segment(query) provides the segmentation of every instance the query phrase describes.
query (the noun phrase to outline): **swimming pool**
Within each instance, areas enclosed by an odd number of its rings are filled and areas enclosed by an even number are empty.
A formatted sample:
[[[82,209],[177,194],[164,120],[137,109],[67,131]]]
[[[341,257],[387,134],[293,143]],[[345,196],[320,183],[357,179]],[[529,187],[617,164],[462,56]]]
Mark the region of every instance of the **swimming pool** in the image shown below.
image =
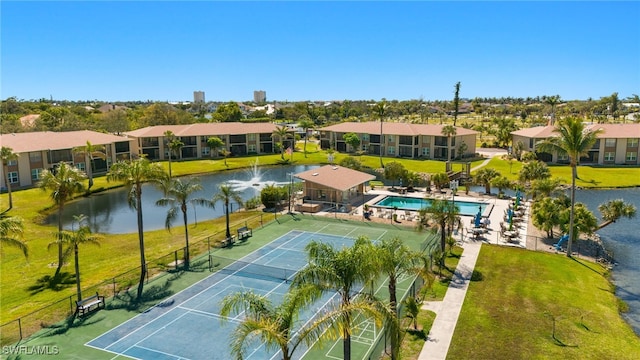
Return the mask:
[[[417,211],[423,208],[430,206],[431,200],[429,199],[394,196],[388,196],[373,205],[375,206],[390,208],[396,207],[401,210],[406,210]],[[480,208],[482,216],[488,216],[488,213],[491,209],[487,207],[491,204],[462,201],[455,201],[455,205],[458,206],[461,215],[468,215],[473,216],[477,214]],[[486,213],[485,210],[489,210]]]

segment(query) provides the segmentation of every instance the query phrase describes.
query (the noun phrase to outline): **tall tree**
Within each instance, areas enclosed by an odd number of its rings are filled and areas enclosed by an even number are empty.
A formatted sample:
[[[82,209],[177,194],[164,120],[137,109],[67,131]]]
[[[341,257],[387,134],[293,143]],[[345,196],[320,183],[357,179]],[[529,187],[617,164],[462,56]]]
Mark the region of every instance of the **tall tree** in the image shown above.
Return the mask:
[[[491,187],[492,181],[496,178],[501,176],[500,172],[492,168],[484,167],[477,171],[474,176],[474,182],[484,185],[486,194],[491,194]]]
[[[43,170],[41,180],[37,185],[44,191],[51,191],[50,196],[58,207],[58,235],[62,234],[63,227],[62,222],[65,204],[73,198],[78,193],[84,191],[83,181],[87,176],[77,168],[71,166],[64,162],[60,162],[55,171]],[[58,263],[55,275],[58,276],[64,263],[63,244],[61,240],[58,244]]]
[[[310,120],[303,120],[299,122],[299,125],[303,130],[305,134],[304,141],[304,151],[305,159],[307,156],[306,147],[308,138],[309,136],[309,130],[314,128],[315,126],[314,122]]]
[[[286,126],[277,126],[275,130],[274,130],[272,134],[272,138],[278,139],[276,141],[280,144],[281,152],[281,159],[284,160],[285,145],[285,141],[289,138],[291,134]]]
[[[635,218],[637,210],[633,204],[629,203],[625,203],[623,199],[616,199],[614,200],[610,200],[606,202],[599,205],[598,208],[602,215],[603,222],[598,226],[598,230],[604,228],[604,227],[616,222],[618,220],[623,217],[630,219]]]
[[[210,201],[213,207],[217,201],[223,202],[225,208],[226,228],[226,238],[231,238],[230,227],[230,205],[231,201],[235,201],[238,205],[238,206],[242,206],[243,202],[242,198],[239,192],[234,189],[231,185],[222,183],[224,184],[219,185],[218,193],[215,194]]]
[[[13,207],[13,201],[12,197],[11,186],[8,175],[8,162],[12,160],[16,160],[18,155],[14,153],[12,148],[8,147],[2,146],[0,150],[0,158],[1,164],[3,171],[9,199],[9,206],[7,210],[11,210]]]
[[[88,164],[85,171],[88,177],[88,186],[87,190],[88,192],[94,183],[93,178],[93,174],[94,158],[98,157],[102,159],[106,159],[105,149],[104,145],[94,145],[88,140],[84,146],[82,146],[73,148],[72,151],[75,154],[82,154],[85,158],[85,164]]]
[[[560,178],[544,178],[540,179],[532,180],[529,192],[534,200],[541,197],[553,197],[558,195],[563,194],[562,183]]]
[[[351,147],[352,151],[358,151],[361,142],[360,139],[357,134],[351,132],[343,135],[343,139],[347,145],[348,144]]]
[[[556,152],[562,154],[567,154],[569,158],[569,162],[572,172],[571,195],[571,203],[569,233],[569,239],[567,243],[567,256],[572,257],[572,243],[574,239],[575,191],[575,184],[577,176],[577,167],[580,157],[587,154],[589,150],[597,140],[597,136],[602,132],[600,129],[593,131],[586,131],[585,127],[581,119],[573,118],[567,118],[558,122],[554,132],[559,136],[553,136],[544,141],[538,143],[537,147],[540,151],[551,152]]]
[[[307,284],[314,284],[326,291],[336,291],[340,299],[339,304],[340,309],[345,313],[338,319],[343,341],[343,359],[351,360],[351,337],[354,313],[348,309],[359,291],[358,287],[368,283],[378,274],[373,256],[375,249],[371,241],[363,236],[359,236],[352,247],[344,247],[338,250],[329,244],[316,241],[310,242],[305,249],[308,255],[308,265],[299,271],[293,281],[292,286],[298,287]],[[367,297],[367,293],[359,292],[360,296]]]
[[[169,177],[170,179],[172,176],[172,168],[171,163],[173,155],[173,152],[170,145],[176,138],[174,133],[172,131],[168,130],[163,133],[164,139],[164,145],[165,147],[168,151],[169,155],[168,159]]]
[[[26,258],[28,258],[28,246],[22,239],[24,232],[24,226],[22,218],[14,216],[6,216],[3,212],[0,216],[0,243],[3,246],[8,246],[15,247],[21,250]]]
[[[618,109],[619,111],[619,99],[618,94],[619,93],[615,92],[608,98],[610,99],[609,110],[610,114],[615,122],[615,119],[616,121],[619,114]]]
[[[244,318],[231,335],[231,352],[232,358],[240,360],[246,356],[246,344],[258,338],[264,343],[267,350],[280,350],[282,360],[293,360],[294,353],[303,345],[310,347],[323,340],[323,333],[336,334],[339,330],[338,325],[334,320],[344,315],[345,311],[330,309],[317,317],[300,325],[299,316],[301,312],[307,309],[319,298],[322,293],[320,288],[312,284],[307,284],[297,288],[291,287],[280,304],[274,305],[269,297],[249,291],[229,294],[222,299],[220,314],[226,317],[233,313],[237,314],[242,313]],[[350,304],[349,311],[372,312],[372,305],[362,301]]]
[[[545,103],[551,106],[551,116],[550,125],[555,125],[556,119],[556,114],[555,109],[557,105],[561,102],[560,100],[560,96],[558,95],[553,95],[555,96],[550,96],[545,98]]]
[[[397,306],[397,284],[400,279],[408,275],[416,272],[416,268],[419,260],[416,254],[409,249],[399,237],[383,239],[376,247],[376,254],[375,258],[378,263],[377,267],[388,279],[389,305],[392,313],[396,317],[395,322],[399,323],[399,314]],[[398,358],[400,339],[400,334],[398,330],[391,333],[391,359],[394,360]]]
[[[384,144],[383,137],[384,139],[383,128],[384,118],[385,118],[388,107],[386,100],[383,99],[382,101],[378,102],[373,106],[373,110],[374,116],[378,118],[380,122],[380,150],[379,148],[380,164],[381,168],[384,168],[384,164],[382,159],[383,155]]]
[[[454,118],[453,125],[455,128],[459,110],[459,94],[461,82],[457,82],[455,85],[455,90],[453,103],[454,111]]]
[[[447,227],[458,221],[459,210],[458,206],[446,200],[433,199],[429,206],[419,210],[420,217],[419,228],[428,227],[428,223],[431,219],[438,226],[441,238],[440,241],[440,248],[443,254],[445,253],[446,247]]]
[[[532,181],[544,179],[550,179],[551,175],[550,171],[547,165],[543,162],[536,160],[534,161],[530,161],[524,164],[521,169],[519,173],[519,181],[524,185],[526,185]]]
[[[442,135],[447,137],[447,161],[450,162],[451,160],[451,141],[452,137],[455,137],[457,133],[457,130],[455,126],[450,125],[446,125],[442,128],[441,133]]]
[[[170,184],[164,197],[156,201],[156,206],[169,206],[165,221],[165,228],[170,231],[173,221],[178,217],[178,209],[182,212],[185,237],[185,266],[188,270],[190,257],[189,244],[188,221],[187,211],[188,209],[188,203],[212,207],[213,205],[209,200],[202,198],[195,198],[191,199],[191,195],[202,189],[198,178],[191,177],[184,181],[180,179],[174,179],[170,180]]]
[[[87,225],[81,225],[82,221],[87,218],[83,215],[78,216],[74,216],[74,221],[77,221],[80,229],[68,231],[64,230],[58,234],[56,234],[56,240],[48,244],[49,248],[53,246],[66,245],[66,249],[63,256],[67,259],[70,255],[72,251],[74,255],[74,262],[77,297],[78,300],[82,300],[81,282],[80,278],[79,255],[79,245],[86,244],[100,245],[101,236],[96,235],[92,235],[90,227]]]
[[[137,292],[137,301],[141,300],[147,268],[145,257],[144,232],[143,220],[142,197],[142,186],[145,181],[155,181],[164,177],[164,172],[159,164],[151,162],[145,158],[140,158],[136,160],[125,162],[118,162],[111,166],[110,170],[107,176],[107,181],[122,181],[129,190],[128,201],[130,207],[136,210],[141,268],[141,272]]]
[[[207,145],[209,146],[211,155],[212,157],[215,152],[216,157],[217,157],[219,153],[218,152],[219,149],[224,147],[225,145],[224,141],[218,137],[209,137],[207,140]]]

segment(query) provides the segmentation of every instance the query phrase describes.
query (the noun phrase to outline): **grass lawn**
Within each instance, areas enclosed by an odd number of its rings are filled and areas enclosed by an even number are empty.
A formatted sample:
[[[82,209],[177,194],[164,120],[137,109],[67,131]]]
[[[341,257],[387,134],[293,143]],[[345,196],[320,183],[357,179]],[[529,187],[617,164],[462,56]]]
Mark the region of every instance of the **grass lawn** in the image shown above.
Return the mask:
[[[579,178],[576,181],[576,186],[586,188],[612,188],[633,187],[640,186],[640,167],[614,167],[594,166],[580,165],[577,170]],[[493,168],[511,180],[517,180],[519,172],[522,167],[522,163],[517,161],[510,162],[498,157],[493,157],[486,167]],[[552,177],[558,177],[567,185],[571,185],[571,168],[567,165],[550,165],[549,167]]]
[[[456,359],[638,359],[640,355],[640,340],[618,314],[618,301],[614,294],[613,286],[608,280],[606,271],[597,264],[553,254],[483,244],[475,270],[475,279],[470,284],[447,358]]]

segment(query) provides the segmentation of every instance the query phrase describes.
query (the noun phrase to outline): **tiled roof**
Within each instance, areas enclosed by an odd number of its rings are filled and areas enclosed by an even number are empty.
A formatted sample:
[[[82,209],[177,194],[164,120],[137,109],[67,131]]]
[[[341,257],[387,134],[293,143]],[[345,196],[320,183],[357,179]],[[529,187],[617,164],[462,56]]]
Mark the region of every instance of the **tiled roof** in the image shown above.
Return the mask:
[[[375,176],[362,172],[335,165],[326,165],[324,166],[296,174],[294,176],[300,179],[342,191],[346,191],[361,184],[376,178]]]
[[[80,131],[62,132],[33,132],[9,134],[4,134],[0,135],[0,146],[12,148],[14,153],[21,153],[34,151],[68,149],[76,147],[85,146],[88,141],[95,145],[101,145],[110,144],[116,142],[129,141],[131,140],[125,137],[85,130]]]
[[[602,129],[602,133],[597,136],[600,138],[640,138],[640,124],[591,124],[585,126],[585,129],[591,130]],[[542,139],[558,135],[554,132],[555,126],[542,126],[523,129],[511,132],[512,135],[517,135],[532,138],[542,138]]]
[[[446,125],[426,124],[414,124],[404,123],[384,122],[382,132],[385,134],[407,136],[425,135],[442,136],[442,128]],[[330,131],[346,133],[351,132],[357,133],[380,134],[380,122],[370,121],[372,122],[346,122],[321,128],[324,131]],[[456,127],[457,136],[466,135],[478,134],[478,132],[473,130],[467,129],[460,127]]]
[[[126,135],[137,138],[142,137],[162,137],[166,131],[171,131],[177,136],[223,135],[233,135],[255,133],[271,133],[278,127],[272,123],[251,123],[229,122],[221,122],[219,123],[201,123],[182,125],[167,125],[151,126],[127,132]]]

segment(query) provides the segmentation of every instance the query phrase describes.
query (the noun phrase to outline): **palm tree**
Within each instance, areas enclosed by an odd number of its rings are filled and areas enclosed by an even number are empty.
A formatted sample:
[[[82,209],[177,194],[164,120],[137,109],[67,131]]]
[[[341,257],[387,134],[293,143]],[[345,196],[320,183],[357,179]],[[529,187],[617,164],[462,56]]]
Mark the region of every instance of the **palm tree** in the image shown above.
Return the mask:
[[[5,179],[5,182],[9,199],[9,206],[7,211],[13,209],[13,203],[12,198],[11,185],[9,181],[7,164],[11,160],[16,160],[18,155],[14,153],[12,148],[2,146],[0,150],[0,158],[1,164]]]
[[[272,138],[276,138],[279,143],[280,143],[281,153],[281,159],[284,160],[285,142],[290,136],[291,135],[288,128],[285,126],[277,126],[275,130],[274,130],[272,134]]]
[[[379,151],[380,159],[380,164],[381,168],[384,168],[384,164],[382,160],[384,144],[383,137],[384,136],[383,131],[383,126],[384,120],[388,106],[385,99],[375,104],[373,107],[374,116],[380,120],[380,147]]]
[[[561,187],[562,182],[560,178],[545,178],[541,179],[533,180],[530,187],[529,192],[534,200],[539,197],[551,197],[562,194],[563,190]]]
[[[457,82],[455,85],[454,100],[453,99],[454,114],[454,118],[453,125],[455,128],[459,109],[459,96],[460,86],[460,82]]]
[[[338,319],[343,341],[343,359],[351,360],[351,342],[352,322],[355,314],[350,309],[350,305],[356,297],[357,287],[368,283],[379,274],[374,261],[375,248],[370,240],[363,236],[356,238],[355,244],[351,247],[338,250],[329,244],[315,241],[310,242],[305,248],[307,252],[309,261],[308,265],[299,271],[293,281],[291,286],[298,287],[308,284],[315,284],[325,291],[336,291],[340,298],[339,308],[345,313]],[[359,296],[368,297],[367,293],[359,293]],[[380,317],[384,316],[381,312]]]
[[[234,189],[231,185],[222,183],[219,187],[219,192],[213,196],[210,201],[212,205],[219,201],[223,202],[225,207],[226,225],[226,239],[231,238],[230,227],[230,214],[229,210],[231,201],[235,201],[239,206],[242,206],[243,201],[241,196],[239,192]]]
[[[179,150],[185,145],[180,139],[176,138],[175,134],[171,130],[167,130],[164,134],[166,145],[169,150],[168,166],[169,168],[169,177],[172,178],[172,168],[171,161],[174,154],[178,154]]]
[[[165,221],[165,228],[170,231],[172,223],[178,215],[178,209],[181,210],[183,217],[185,237],[185,267],[189,269],[189,246],[188,219],[187,215],[188,203],[212,207],[213,205],[210,201],[203,198],[190,199],[192,194],[203,189],[200,184],[198,178],[189,178],[184,182],[180,179],[172,179],[164,197],[156,201],[156,206],[170,206]]]
[[[145,158],[140,158],[136,160],[125,162],[118,162],[111,166],[110,170],[107,176],[107,181],[122,181],[129,190],[128,201],[130,207],[136,210],[137,214],[137,218],[139,245],[141,266],[141,273],[137,291],[137,300],[141,299],[147,269],[146,265],[144,240],[143,213],[141,198],[142,198],[142,186],[145,181],[155,181],[162,178],[165,174],[161,167],[156,163],[152,163]]]
[[[509,189],[513,187],[513,184],[511,180],[504,176],[500,176],[493,178],[491,181],[491,185],[497,188],[498,190],[498,197],[500,198],[504,195],[503,190],[504,189]]]
[[[586,155],[597,139],[598,134],[602,132],[600,129],[593,131],[585,131],[584,125],[580,119],[572,118],[568,118],[559,122],[554,130],[558,135],[550,138],[537,144],[537,148],[544,152],[551,152],[555,151],[559,153],[567,154],[569,158],[569,164],[572,170],[571,199],[570,224],[569,227],[569,239],[567,243],[567,256],[571,258],[572,254],[571,249],[573,240],[575,204],[575,183],[577,176],[577,165],[581,156]]]
[[[430,206],[423,208],[419,211],[420,217],[419,228],[423,228],[428,226],[428,221],[430,220],[436,223],[440,231],[441,238],[440,245],[442,253],[445,253],[446,248],[447,226],[453,224],[458,221],[459,209],[455,204],[446,200],[432,199]]]
[[[257,294],[251,291],[233,293],[224,297],[221,303],[221,315],[226,317],[232,313],[244,313],[244,318],[231,335],[231,355],[236,359],[243,359],[245,354],[245,343],[256,338],[260,338],[268,350],[279,349],[282,354],[282,359],[287,360],[292,359],[295,351],[300,345],[312,346],[319,339],[326,328],[326,322],[319,319],[304,323],[300,329],[295,329],[300,313],[316,301],[322,293],[316,286],[308,285],[299,288],[291,288],[279,305],[275,306],[267,296]]]
[[[223,147],[225,146],[225,144],[223,140],[218,137],[209,137],[207,140],[207,144],[211,150],[210,153],[213,157],[214,152],[216,154],[216,158],[218,155],[218,150]],[[226,162],[226,157],[225,160]]]
[[[438,173],[434,174],[431,176],[431,180],[434,184],[436,187],[437,191],[441,192],[442,187],[446,185],[449,181],[449,177],[446,173],[442,172],[443,173]]]
[[[88,166],[85,171],[88,177],[88,186],[87,190],[88,192],[93,185],[93,162],[95,157],[106,159],[105,149],[104,145],[95,145],[88,141],[87,140],[86,145],[78,147],[73,148],[72,151],[75,154],[82,154],[85,158],[85,162]]]
[[[492,168],[486,168],[486,167],[477,171],[475,175],[474,174],[474,179],[476,183],[484,185],[486,194],[491,194],[491,186],[493,179],[497,178],[501,176],[500,172]]]
[[[58,245],[68,245],[64,253],[64,257],[68,258],[72,250],[74,254],[75,274],[77,291],[77,299],[82,301],[79,261],[79,244],[87,244],[100,245],[101,236],[91,235],[91,228],[87,225],[80,225],[87,217],[83,215],[78,216],[74,216],[75,221],[77,221],[80,227],[77,231],[62,231],[56,235],[56,240],[48,244],[48,248]]]
[[[0,214],[0,243],[4,246],[10,246],[15,247],[21,250],[26,258],[28,258],[28,248],[26,243],[21,239],[24,232],[24,226],[22,218],[14,216],[7,216],[3,214]]]
[[[413,329],[417,331],[417,322],[420,309],[421,305],[414,296],[408,296],[404,302],[406,312],[405,317],[412,319]]]
[[[623,199],[617,199],[613,200],[610,200],[606,202],[599,205],[598,208],[602,215],[604,222],[598,226],[598,230],[603,228],[615,222],[622,217],[625,217],[631,219],[635,217],[637,211],[634,205],[629,203],[625,203]]]
[[[396,322],[399,322],[397,306],[397,294],[396,287],[399,279],[411,273],[415,273],[417,257],[403,242],[399,237],[394,237],[390,239],[383,239],[376,247],[377,253],[375,258],[378,263],[377,267],[384,275],[388,277],[389,304],[391,312],[396,318]],[[398,331],[391,333],[391,359],[394,360],[397,358],[399,351],[400,335]]]
[[[55,173],[46,169],[42,173],[41,180],[37,185],[44,191],[51,191],[50,196],[58,207],[58,234],[62,234],[62,226],[64,207],[67,202],[73,199],[74,195],[84,190],[83,181],[87,176],[78,169],[69,165],[64,162],[60,162]],[[58,263],[55,276],[59,274],[64,262],[62,241],[58,241]]]
[[[303,129],[305,133],[304,144],[304,151],[305,159],[307,156],[306,148],[308,136],[308,131],[309,129],[313,129],[315,125],[312,121],[308,120],[303,120],[299,122],[299,126]]]
[[[558,95],[553,95],[555,96],[546,97],[545,99],[545,103],[551,106],[551,118],[550,125],[555,125],[555,108],[558,103],[560,103],[560,96]]]
[[[524,185],[532,181],[536,180],[547,179],[551,177],[550,171],[548,167],[545,163],[537,160],[525,163],[522,167],[519,173],[519,181]]]
[[[447,137],[447,161],[450,162],[451,160],[451,138],[457,135],[457,130],[455,126],[450,125],[446,125],[442,127],[441,133],[442,135]]]

